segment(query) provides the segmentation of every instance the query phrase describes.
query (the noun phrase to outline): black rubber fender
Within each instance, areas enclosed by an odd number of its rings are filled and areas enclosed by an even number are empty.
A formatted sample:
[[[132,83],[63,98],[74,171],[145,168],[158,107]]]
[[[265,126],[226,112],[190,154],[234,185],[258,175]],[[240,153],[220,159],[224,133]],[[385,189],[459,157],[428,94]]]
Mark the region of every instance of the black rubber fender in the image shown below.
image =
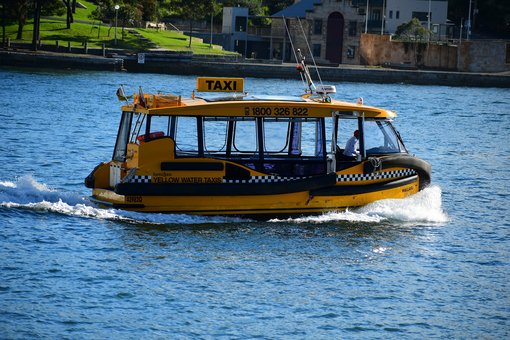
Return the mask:
[[[367,161],[364,164],[364,173],[367,174],[372,173],[377,170],[382,170],[395,167],[408,168],[412,169],[416,171],[420,179],[419,190],[422,190],[431,183],[431,178],[432,168],[429,163],[417,157],[406,154],[397,154],[395,155],[376,157],[369,157]]]

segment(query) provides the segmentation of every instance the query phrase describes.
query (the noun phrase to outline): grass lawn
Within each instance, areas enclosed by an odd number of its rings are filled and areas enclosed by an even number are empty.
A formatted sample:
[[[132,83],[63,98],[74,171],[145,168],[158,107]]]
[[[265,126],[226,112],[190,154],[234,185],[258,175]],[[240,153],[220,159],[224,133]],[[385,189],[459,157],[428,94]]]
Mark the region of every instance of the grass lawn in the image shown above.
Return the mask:
[[[74,19],[77,20],[92,21],[94,20],[89,17],[92,12],[97,6],[93,3],[88,1],[80,0],[79,2],[82,4],[86,7],[85,9],[76,7],[76,12],[74,15]],[[66,18],[65,14],[62,18]]]
[[[43,45],[55,45],[58,39],[60,46],[67,46],[68,42],[71,42],[71,46],[78,47],[82,47],[86,41],[90,48],[101,48],[103,43],[108,48],[115,48],[139,51],[150,49],[156,44],[161,48],[177,51],[191,51],[195,54],[204,55],[234,55],[237,53],[224,51],[218,46],[209,47],[209,44],[202,43],[200,39],[193,38],[191,50],[188,46],[189,42],[189,37],[174,31],[158,31],[150,29],[135,29],[141,34],[152,42],[152,44],[141,40],[121,27],[117,27],[117,45],[114,44],[115,28],[105,24],[99,25],[98,21],[92,24],[77,22],[72,23],[70,30],[66,28],[65,15],[58,17],[41,19],[40,36]],[[33,31],[33,20],[29,20],[23,29],[22,40],[16,40],[17,30],[17,24],[6,26],[6,35],[14,42],[31,43]],[[89,17],[91,12],[95,9],[96,5],[88,1],[79,1],[87,7],[87,9],[77,8],[74,17],[75,21],[82,21],[95,22]]]
[[[187,36],[175,31],[159,31],[152,29],[137,29],[138,32],[162,48],[178,51],[189,51],[189,36]],[[200,39],[192,38],[192,43],[191,50],[194,54],[209,55],[213,54],[216,55],[234,55],[238,53],[227,51],[223,51],[220,46],[214,45],[212,49],[208,43],[203,43]]]
[[[65,21],[57,21],[46,19],[41,20],[40,34],[41,40],[43,45],[55,45],[57,39],[62,47],[66,45],[70,41],[72,46],[82,46],[87,41],[89,47],[101,47],[103,43],[109,48],[117,48],[135,50],[143,50],[149,48],[150,45],[141,41],[133,35],[128,33],[126,29],[122,33],[122,28],[117,28],[117,46],[114,45],[114,28],[107,26],[103,26],[75,23],[71,24],[71,29],[67,29]],[[28,43],[32,42],[33,24],[32,20],[23,28],[23,35],[21,40],[15,40],[17,29],[17,25],[6,26],[6,30],[7,36],[11,38],[11,41]]]

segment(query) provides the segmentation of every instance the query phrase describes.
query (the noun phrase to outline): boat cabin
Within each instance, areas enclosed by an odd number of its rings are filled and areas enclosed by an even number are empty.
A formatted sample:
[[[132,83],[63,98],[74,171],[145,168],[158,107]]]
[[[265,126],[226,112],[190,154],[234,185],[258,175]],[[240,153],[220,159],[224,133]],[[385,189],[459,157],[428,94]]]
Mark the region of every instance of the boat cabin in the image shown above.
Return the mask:
[[[114,161],[122,162],[129,161],[140,145],[159,141],[156,158],[172,160],[183,159],[208,159],[223,160],[241,165],[246,169],[236,167],[229,170],[227,165],[227,177],[250,177],[249,169],[282,177],[311,176],[329,173],[353,166],[353,162],[360,162],[371,156],[395,153],[407,153],[403,142],[391,123],[391,118],[396,115],[392,112],[350,103],[332,101],[328,103],[320,102],[313,98],[272,96],[252,97],[234,95],[218,97],[194,97],[186,101],[179,98],[173,106],[153,104],[159,99],[152,97],[152,106],[142,107],[137,105],[124,107],[113,157]],[[343,156],[345,144],[355,130],[359,131],[358,153],[356,157]],[[175,165],[163,162],[160,170],[171,170]],[[214,167],[213,163],[202,162],[197,168]]]

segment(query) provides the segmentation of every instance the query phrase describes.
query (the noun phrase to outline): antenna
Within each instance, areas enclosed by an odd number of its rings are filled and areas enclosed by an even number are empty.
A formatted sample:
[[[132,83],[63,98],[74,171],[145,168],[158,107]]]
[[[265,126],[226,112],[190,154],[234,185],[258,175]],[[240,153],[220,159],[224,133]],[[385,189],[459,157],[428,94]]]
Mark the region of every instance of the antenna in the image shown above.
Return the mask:
[[[282,16],[286,31],[289,38],[289,40],[291,44],[291,48],[294,54],[295,59],[299,64],[300,60],[296,54],[296,51],[293,44],[292,37],[291,37],[289,29],[287,25],[286,20],[284,16]],[[302,72],[300,72],[301,79],[305,88],[305,92],[307,91],[306,86],[307,86],[304,78]],[[285,49],[285,46],[282,47]]]
[[[295,49],[289,29],[286,22],[285,17],[282,16],[284,23],[291,45],[296,60],[298,64],[297,69],[300,73],[301,78],[305,87],[305,93],[316,94],[320,96],[324,102],[331,102],[331,98],[328,95],[332,93],[336,93],[336,87],[333,85],[323,85],[322,80],[320,76],[319,71],[312,53],[301,22],[299,18],[297,18],[299,23],[310,54],[320,82],[320,85],[316,86],[315,85],[311,77],[308,67],[305,62],[305,57],[302,53],[300,49]]]
[[[302,32],[303,38],[304,38],[307,45],[308,51],[312,59],[312,61],[318,77],[320,85],[323,86],[322,80],[320,74],[314,57],[312,52],[307,38],[301,21],[300,21],[299,17],[297,18]]]
[[[316,88],[310,75],[309,70],[305,62],[305,58],[302,53],[300,49],[297,49],[297,53],[299,57],[299,61],[298,68],[300,72],[303,75],[306,80],[308,86],[311,93],[315,92]]]

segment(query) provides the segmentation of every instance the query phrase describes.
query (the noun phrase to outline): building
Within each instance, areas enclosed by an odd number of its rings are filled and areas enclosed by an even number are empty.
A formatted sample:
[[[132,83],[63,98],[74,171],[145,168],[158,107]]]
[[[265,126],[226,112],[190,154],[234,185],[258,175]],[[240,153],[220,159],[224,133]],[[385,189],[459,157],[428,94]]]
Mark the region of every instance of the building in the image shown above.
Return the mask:
[[[384,31],[390,34],[394,34],[400,24],[409,22],[413,18],[419,19],[423,26],[438,33],[440,27],[447,24],[448,0],[386,0],[384,9],[385,17]],[[430,13],[430,22],[429,19],[429,11]]]
[[[299,48],[307,55],[313,55],[318,64],[359,64],[359,57],[358,53],[360,37],[365,18],[364,12],[360,12],[358,7],[354,5],[352,1],[312,0],[301,0],[273,15],[272,30],[274,38],[283,36],[283,40],[276,38],[273,44],[277,47],[277,51],[282,50],[284,60],[292,59],[291,43],[284,32],[288,31],[295,49]]]
[[[246,57],[266,59],[271,59],[270,49],[271,39],[271,29],[269,25],[261,23],[265,17],[249,16],[249,9],[242,7],[223,7],[223,15],[222,32],[213,43],[221,44],[224,49],[237,52]]]
[[[222,44],[225,49],[238,52],[247,57],[288,61],[295,60],[293,50],[299,48],[308,56],[312,55],[318,64],[360,64],[359,47],[362,33],[393,34],[398,26],[409,21],[414,17],[418,18],[424,26],[441,33],[440,25],[446,25],[448,0],[297,0],[294,4],[272,15],[270,26],[258,25],[250,25],[249,22],[262,22],[259,17],[249,17],[247,8],[231,7],[224,8],[223,17]]]

